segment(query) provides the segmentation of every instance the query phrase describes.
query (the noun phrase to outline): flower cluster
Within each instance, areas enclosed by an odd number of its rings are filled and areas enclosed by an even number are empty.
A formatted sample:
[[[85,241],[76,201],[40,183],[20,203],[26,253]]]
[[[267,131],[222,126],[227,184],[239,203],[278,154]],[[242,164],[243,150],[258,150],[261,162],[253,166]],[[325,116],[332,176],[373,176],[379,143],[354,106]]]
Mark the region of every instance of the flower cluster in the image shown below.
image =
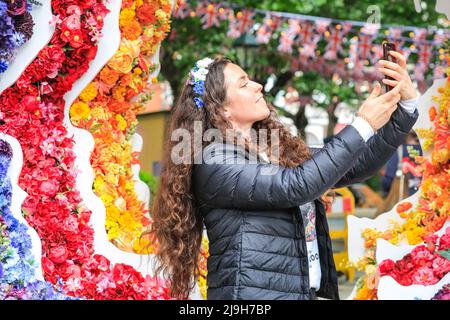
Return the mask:
[[[193,99],[196,104],[197,108],[201,108],[204,107],[204,103],[202,97],[204,93],[206,77],[208,73],[208,67],[214,60],[210,58],[204,58],[204,59],[197,61],[194,68],[190,72],[190,78],[189,83],[193,86],[193,90],[197,96]]]
[[[0,300],[9,299],[34,300],[41,300],[52,299],[50,300],[73,299],[53,289],[51,283],[40,281],[35,278],[35,271],[38,266],[35,263],[31,248],[32,246],[30,237],[27,233],[27,226],[18,222],[12,214],[10,210],[12,193],[11,182],[7,174],[11,162],[12,152],[10,145],[6,142],[0,139],[0,244]]]
[[[74,141],[68,134],[64,122],[64,96],[87,70],[97,51],[97,42],[103,26],[104,18],[108,11],[103,0],[72,1],[52,0],[52,6],[54,14],[55,31],[49,44],[41,50],[37,57],[26,69],[16,83],[0,95],[0,102],[4,124],[0,126],[0,130],[16,138],[22,146],[24,162],[19,181],[19,186],[29,194],[22,207],[27,222],[37,231],[42,243],[42,267],[45,279],[55,286],[60,286],[65,294],[90,299],[165,299],[169,298],[165,285],[156,278],[144,277],[130,266],[120,264],[111,265],[105,257],[94,255],[93,244],[93,230],[89,224],[91,213],[83,204],[76,186],[75,155],[73,151]]]
[[[418,203],[414,208],[412,203],[406,201],[397,205],[396,210],[400,217],[405,221],[401,224],[395,223],[387,230],[383,232],[372,229],[365,229],[362,235],[365,240],[366,256],[357,263],[359,269],[364,271],[367,266],[375,266],[377,262],[373,259],[377,237],[395,244],[406,242],[411,245],[419,244],[442,228],[450,216],[450,173],[450,76],[442,87],[438,89],[440,95],[432,98],[439,106],[429,108],[429,117],[434,125],[434,129],[417,129],[419,136],[425,139],[423,146],[424,150],[432,148],[431,161],[422,156],[416,156],[415,161],[420,165],[418,169],[422,175],[421,190]],[[376,297],[376,287],[368,288],[365,282],[370,275],[366,271],[366,276],[360,280],[361,284],[355,298],[360,299]]]
[[[435,234],[433,237],[428,237],[428,241],[427,245],[421,245],[414,248],[411,253],[407,254],[400,260],[396,262],[390,259],[386,259],[378,265],[380,276],[388,275],[395,279],[400,285],[407,286],[415,284],[424,285],[434,285],[450,271],[450,260],[444,256],[446,251],[450,255],[450,226],[444,235],[439,239]]]
[[[443,288],[430,300],[450,300],[450,284],[447,284],[443,286]]]
[[[26,0],[16,1],[10,1],[0,0],[0,74],[6,71],[16,55],[19,48],[30,39],[33,33],[33,27],[34,23],[30,12],[32,8],[31,4],[27,4]]]
[[[204,299],[206,300],[207,296],[207,260],[209,256],[209,243],[206,237],[203,237],[202,240],[201,248],[199,257],[199,261],[198,265],[199,271],[198,283],[200,291]]]
[[[136,103],[130,103],[131,99],[148,90],[146,87],[151,73],[155,70],[156,66],[151,63],[151,57],[170,29],[171,6],[169,0],[147,0],[143,1],[123,1],[119,21],[122,38],[119,49],[98,75],[83,91],[71,107],[70,113],[72,123],[76,126],[90,131],[94,138],[95,146],[90,160],[95,174],[93,190],[102,200],[106,209],[106,227],[109,240],[122,250],[143,253],[151,253],[154,249],[154,245],[149,238],[141,237],[142,233],[150,224],[148,210],[136,195],[133,181],[132,164],[139,163],[138,154],[132,152],[131,140],[137,125],[137,114],[145,101],[142,99]]]

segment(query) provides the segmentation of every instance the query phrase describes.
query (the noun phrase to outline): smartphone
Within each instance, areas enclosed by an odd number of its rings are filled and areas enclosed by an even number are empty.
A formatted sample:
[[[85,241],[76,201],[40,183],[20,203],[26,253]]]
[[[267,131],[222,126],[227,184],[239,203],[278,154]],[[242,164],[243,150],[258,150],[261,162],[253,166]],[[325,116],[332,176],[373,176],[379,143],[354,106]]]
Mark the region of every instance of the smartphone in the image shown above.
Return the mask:
[[[382,45],[383,49],[383,59],[389,61],[396,63],[397,61],[393,56],[389,54],[389,51],[394,50],[392,51],[396,51],[396,47],[394,43],[386,42],[385,41]],[[384,84],[386,93],[387,92],[394,88],[386,84]],[[384,77],[387,79],[394,80],[392,77],[386,76]]]

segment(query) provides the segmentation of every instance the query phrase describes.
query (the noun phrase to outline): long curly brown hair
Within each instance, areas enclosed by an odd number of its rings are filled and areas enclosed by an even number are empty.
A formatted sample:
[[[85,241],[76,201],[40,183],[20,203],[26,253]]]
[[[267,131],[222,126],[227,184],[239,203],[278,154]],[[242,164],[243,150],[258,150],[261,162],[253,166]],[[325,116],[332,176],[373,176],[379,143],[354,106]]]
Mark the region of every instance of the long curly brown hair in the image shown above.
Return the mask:
[[[198,261],[200,251],[203,227],[203,220],[195,202],[192,185],[192,176],[193,166],[192,162],[174,163],[171,157],[172,151],[177,142],[172,140],[172,133],[177,129],[183,129],[191,134],[192,140],[188,142],[194,145],[194,122],[201,121],[202,134],[209,129],[217,129],[222,132],[232,128],[231,124],[226,118],[223,111],[227,90],[224,77],[224,69],[231,60],[224,58],[217,58],[209,65],[203,97],[204,107],[199,109],[194,102],[195,95],[192,85],[186,82],[178,99],[171,113],[171,119],[166,141],[159,189],[153,202],[152,215],[153,220],[152,231],[158,242],[157,256],[159,263],[155,273],[163,272],[169,284],[172,297],[183,299],[188,297],[195,285],[195,279],[199,276]],[[287,167],[295,167],[311,157],[309,148],[301,138],[292,135],[277,118],[275,108],[268,106],[271,112],[268,118],[254,124],[254,130],[267,129],[269,138],[271,130],[278,129],[279,133],[279,165]],[[267,148],[269,159],[272,148],[270,139],[267,140]],[[197,155],[191,147],[192,152],[186,156],[193,160]],[[209,142],[202,141],[202,148],[206,146]],[[251,148],[246,142],[245,147],[247,151]]]

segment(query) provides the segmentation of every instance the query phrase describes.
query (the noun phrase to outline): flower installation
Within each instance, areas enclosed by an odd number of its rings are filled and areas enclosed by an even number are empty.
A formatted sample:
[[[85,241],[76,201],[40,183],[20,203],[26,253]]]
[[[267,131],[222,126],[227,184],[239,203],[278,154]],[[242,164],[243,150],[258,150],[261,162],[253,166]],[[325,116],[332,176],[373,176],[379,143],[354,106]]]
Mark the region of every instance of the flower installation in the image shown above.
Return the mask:
[[[8,176],[8,169],[11,163],[12,155],[12,151],[10,145],[6,142],[0,139],[0,300],[8,299],[35,300],[64,300],[73,298],[64,295],[54,289],[51,283],[40,281],[35,278],[35,271],[37,267],[31,250],[32,244],[31,238],[27,233],[27,226],[18,222],[11,212],[10,209],[12,197],[12,189],[11,182]]]
[[[45,279],[68,295],[88,299],[169,299],[168,290],[163,281],[149,276],[145,277],[130,266],[123,264],[112,265],[104,256],[94,254],[93,245],[93,230],[89,223],[91,213],[82,202],[76,187],[75,155],[73,151],[74,140],[67,135],[67,129],[64,125],[64,95],[71,90],[74,82],[89,69],[89,64],[97,54],[97,43],[100,37],[104,19],[108,11],[102,0],[78,1],[52,0],[52,7],[54,15],[55,32],[48,45],[42,49],[34,60],[26,69],[14,85],[4,91],[0,96],[0,102],[2,106],[0,130],[16,138],[21,145],[24,157],[24,163],[19,179],[19,185],[28,195],[22,206],[23,214],[29,225],[37,231],[42,243],[42,267]]]
[[[32,9],[32,5],[25,0],[17,1],[10,1],[0,0],[0,74],[6,72],[17,53],[18,49],[28,41],[32,37],[34,24],[32,16],[30,12]]]
[[[106,228],[109,240],[122,250],[139,253],[152,253],[155,245],[148,237],[141,237],[151,222],[148,214],[148,210],[138,198],[134,188],[132,168],[133,164],[139,163],[138,154],[132,152],[131,138],[135,134],[137,123],[137,115],[145,101],[151,98],[151,94],[147,88],[149,77],[156,67],[150,60],[170,29],[171,2],[167,0],[142,0],[138,1],[123,1],[119,21],[119,25],[122,37],[120,48],[92,82],[85,88],[71,107],[70,114],[73,125],[90,131],[94,138],[95,146],[90,160],[95,174],[93,190],[102,200],[106,209]],[[141,99],[131,102],[132,98],[141,95]]]
[[[378,266],[380,276],[390,276],[400,284],[406,286],[417,284],[420,285],[434,285],[450,271],[450,241],[450,226],[444,235],[440,238],[435,235],[427,237],[426,241],[427,245],[420,245],[414,248],[411,253],[406,254],[401,260],[395,262],[390,259],[383,260]]]
[[[438,105],[430,108],[428,116],[435,126],[431,129],[416,129],[418,135],[426,140],[422,146],[425,150],[432,148],[431,161],[422,156],[416,156],[415,161],[420,165],[419,170],[422,174],[422,186],[417,205],[413,209],[413,204],[407,201],[401,203],[397,206],[396,210],[400,217],[404,219],[403,223],[392,223],[391,227],[383,232],[373,229],[364,229],[362,235],[365,240],[366,255],[357,263],[357,269],[365,272],[365,276],[359,279],[357,285],[357,291],[355,299],[368,300],[377,298],[377,271],[375,256],[376,239],[381,238],[395,244],[405,242],[411,245],[419,244],[442,228],[445,223],[449,218],[450,212],[450,166],[450,75],[442,88],[437,89],[440,95],[432,98]],[[427,275],[431,277],[431,274],[427,268]],[[404,263],[400,263],[400,267],[404,268]],[[446,73],[450,74],[450,68]],[[449,62],[450,57],[446,57]]]

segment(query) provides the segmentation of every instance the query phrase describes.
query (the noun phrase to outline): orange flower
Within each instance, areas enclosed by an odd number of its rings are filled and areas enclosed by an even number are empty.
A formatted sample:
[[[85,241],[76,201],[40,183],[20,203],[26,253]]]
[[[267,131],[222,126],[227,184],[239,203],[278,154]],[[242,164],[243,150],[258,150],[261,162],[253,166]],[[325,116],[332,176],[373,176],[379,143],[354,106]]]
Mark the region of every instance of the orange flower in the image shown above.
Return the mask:
[[[142,33],[142,28],[140,24],[136,20],[132,20],[130,23],[122,28],[122,33],[125,38],[131,40],[137,40]]]
[[[408,201],[407,202],[403,202],[398,205],[396,209],[398,214],[399,213],[405,212],[412,208],[412,203]]]
[[[436,109],[433,105],[429,110],[429,117],[431,121],[434,121],[437,113]]]
[[[118,73],[107,66],[105,66],[101,71],[99,76],[101,81],[110,86],[115,85],[119,78],[119,73]]]
[[[127,52],[119,51],[114,55],[114,57],[108,62],[108,66],[114,70],[124,74],[131,72],[132,68],[133,58],[131,54]]]
[[[154,24],[156,21],[156,13],[155,15],[156,9],[153,5],[149,4],[144,4],[143,6],[138,9],[136,13],[137,17],[141,23],[145,25],[150,24]]]
[[[127,102],[123,101],[114,100],[112,99],[108,105],[110,111],[114,113],[121,113],[125,112],[129,107],[129,105]]]

